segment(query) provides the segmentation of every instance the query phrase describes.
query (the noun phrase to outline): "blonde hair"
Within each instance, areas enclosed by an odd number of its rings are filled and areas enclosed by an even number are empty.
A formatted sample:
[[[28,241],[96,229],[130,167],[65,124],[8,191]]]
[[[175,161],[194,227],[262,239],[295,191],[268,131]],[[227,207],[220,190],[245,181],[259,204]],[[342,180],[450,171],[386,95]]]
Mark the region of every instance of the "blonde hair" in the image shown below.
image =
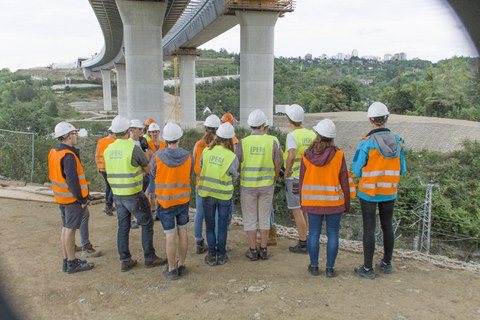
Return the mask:
[[[309,147],[308,150],[314,153],[315,154],[322,154],[327,148],[332,147],[336,147],[334,143],[334,139],[332,138],[327,138],[322,136],[317,133],[316,138]]]
[[[215,146],[220,145],[228,149],[233,152],[234,152],[234,147],[233,142],[231,138],[227,139],[216,136],[214,140],[210,143],[209,148],[209,149],[213,149]]]

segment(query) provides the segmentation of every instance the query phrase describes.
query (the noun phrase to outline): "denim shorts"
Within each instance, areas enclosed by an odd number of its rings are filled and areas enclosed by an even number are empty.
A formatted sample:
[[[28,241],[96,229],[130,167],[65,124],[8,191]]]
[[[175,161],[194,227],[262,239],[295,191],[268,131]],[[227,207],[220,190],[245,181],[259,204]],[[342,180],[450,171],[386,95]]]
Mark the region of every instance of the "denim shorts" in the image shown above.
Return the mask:
[[[64,205],[60,205],[61,216],[62,222],[62,226],[69,229],[79,229],[80,227],[83,216],[88,211],[88,207],[82,208],[80,203],[76,202],[75,203]]]
[[[187,203],[170,207],[165,209],[160,205],[157,206],[157,215],[162,224],[163,230],[164,228],[164,233],[168,233],[175,232],[175,227],[182,228],[186,228],[188,224],[189,220],[189,203]]]

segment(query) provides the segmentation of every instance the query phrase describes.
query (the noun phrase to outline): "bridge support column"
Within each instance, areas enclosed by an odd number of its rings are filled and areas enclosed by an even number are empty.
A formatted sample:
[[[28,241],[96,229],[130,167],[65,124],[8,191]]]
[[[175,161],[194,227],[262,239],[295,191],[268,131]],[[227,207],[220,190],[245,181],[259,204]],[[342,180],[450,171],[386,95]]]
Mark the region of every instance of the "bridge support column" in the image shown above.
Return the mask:
[[[111,86],[111,70],[109,69],[107,70],[101,70],[102,80],[103,93],[103,97],[104,111],[112,111],[112,107]]]
[[[115,64],[115,68],[117,77],[117,96],[118,114],[128,118],[127,96],[126,77],[126,68],[125,64]]]
[[[180,124],[182,128],[196,128],[196,97],[195,74],[195,69],[196,49],[187,49],[183,50],[181,49],[178,54],[179,60],[180,95]]]
[[[127,102],[128,118],[132,119],[136,118],[143,122],[147,118],[152,117],[162,126],[164,122],[163,107],[164,103],[163,70],[162,27],[164,17],[168,2],[138,1],[115,0],[124,26],[124,39],[125,49]]]
[[[249,113],[255,109],[261,109],[265,114],[271,124],[273,119],[274,57],[274,27],[280,13],[274,12],[235,11],[240,23],[240,100],[240,125],[243,127],[248,127],[247,121]]]

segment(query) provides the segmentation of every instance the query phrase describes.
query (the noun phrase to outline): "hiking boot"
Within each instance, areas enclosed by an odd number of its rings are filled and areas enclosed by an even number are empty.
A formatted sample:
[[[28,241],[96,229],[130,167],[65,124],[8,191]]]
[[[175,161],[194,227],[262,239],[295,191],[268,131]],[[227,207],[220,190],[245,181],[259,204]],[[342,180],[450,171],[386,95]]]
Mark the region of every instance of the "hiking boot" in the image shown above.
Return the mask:
[[[293,253],[304,254],[308,254],[308,248],[306,244],[306,242],[301,242],[299,241],[295,246],[291,246],[289,247],[289,251]]]
[[[104,213],[105,212],[107,216],[113,216],[113,207],[108,207],[107,205],[104,209]]]
[[[391,264],[392,263],[386,263],[382,260],[376,264],[376,267],[382,270],[384,274],[389,274],[393,273],[393,268]]]
[[[126,272],[133,268],[137,263],[137,260],[133,259],[129,259],[131,260],[123,261],[121,263],[121,272]]]
[[[136,220],[132,220],[131,223],[131,229],[135,229],[139,228],[138,222]]]
[[[82,249],[82,254],[80,255],[84,258],[94,258],[98,257],[102,255],[102,253],[100,250],[96,250],[94,249],[92,244],[90,243]]]
[[[224,265],[228,260],[228,256],[226,255],[219,255],[217,258],[217,265]]]
[[[355,274],[360,277],[373,280],[374,278],[375,280],[375,275],[373,271],[373,268],[367,269],[362,265],[361,266],[355,267],[354,270]]]
[[[165,270],[162,273],[162,275],[166,278],[170,280],[177,280],[179,277],[178,269],[176,268],[170,271],[168,271],[168,265]]]
[[[246,252],[245,256],[251,260],[249,261],[257,261],[259,256],[258,250],[255,248],[256,249],[249,248]]]
[[[71,261],[67,261],[67,271],[65,271],[69,274],[72,274],[78,272],[86,271],[90,270],[94,268],[94,264],[93,263],[89,263],[84,260],[76,259]]]
[[[325,269],[326,277],[330,278],[334,278],[336,276],[336,272],[334,268],[328,268],[328,267]]]
[[[319,270],[318,266],[313,266],[309,264],[308,267],[308,272],[313,276],[319,276]]]
[[[187,270],[185,265],[183,265],[179,266],[177,261],[176,266],[176,268],[178,272],[179,277],[180,276],[183,276],[187,274]]]
[[[215,266],[217,263],[217,259],[216,254],[207,254],[205,257],[205,263],[210,266]]]
[[[197,240],[196,243],[196,254],[202,254],[206,252],[208,248],[204,240],[204,239],[200,240]]]
[[[262,260],[268,260],[269,256],[268,258],[268,253],[267,248],[264,248],[260,247],[258,253],[258,257]]]
[[[167,263],[167,259],[161,258],[155,255],[153,259],[149,260],[145,260],[144,267],[145,268],[152,268],[158,266],[164,265]]]

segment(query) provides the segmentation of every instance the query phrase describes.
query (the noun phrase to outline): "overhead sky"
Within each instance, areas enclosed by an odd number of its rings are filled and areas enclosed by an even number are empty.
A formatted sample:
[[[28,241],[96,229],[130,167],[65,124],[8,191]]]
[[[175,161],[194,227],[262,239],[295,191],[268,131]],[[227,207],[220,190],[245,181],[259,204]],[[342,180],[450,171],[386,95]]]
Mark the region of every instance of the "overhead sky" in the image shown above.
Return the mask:
[[[277,21],[275,32],[275,55],[288,57],[293,56],[303,56],[308,53],[318,56],[325,54],[330,56],[340,53],[350,54],[355,48],[361,56],[378,56],[383,58],[385,53],[392,53],[406,52],[408,59],[419,58],[434,61],[455,56],[474,56],[478,55],[462,24],[444,0],[296,0],[295,12],[288,13]],[[100,51],[103,46],[103,35],[88,0],[1,0],[0,5],[0,40],[2,44],[0,52],[0,68],[8,68],[13,71],[17,69],[48,65],[52,63],[66,63],[75,61],[77,57],[88,57]],[[240,52],[240,27],[236,27],[202,46],[202,49],[225,49],[230,52]]]

